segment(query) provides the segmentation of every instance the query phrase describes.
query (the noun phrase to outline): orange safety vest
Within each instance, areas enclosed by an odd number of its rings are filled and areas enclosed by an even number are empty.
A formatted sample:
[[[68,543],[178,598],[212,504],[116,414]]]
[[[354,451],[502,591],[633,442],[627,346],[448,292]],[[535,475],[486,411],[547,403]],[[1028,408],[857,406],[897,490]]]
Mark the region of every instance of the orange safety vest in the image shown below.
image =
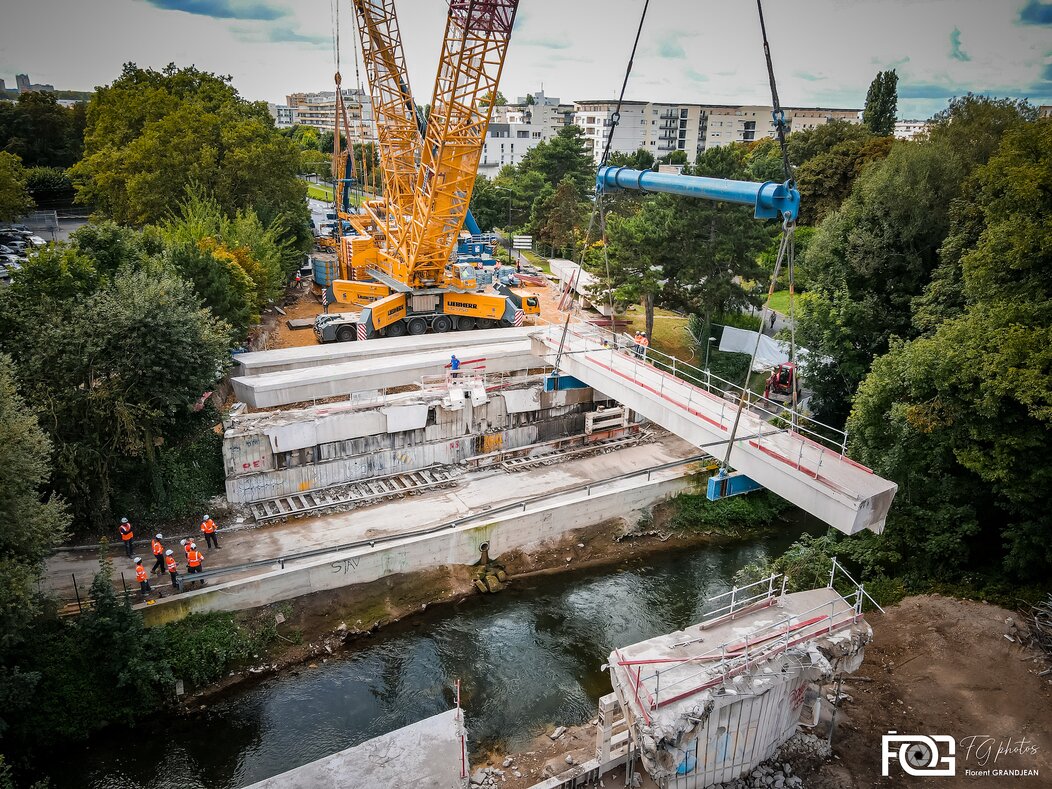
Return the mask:
[[[187,553],[187,562],[190,567],[195,567],[200,566],[203,560],[203,556],[201,552],[196,550],[192,550]]]
[[[155,538],[154,537],[151,541],[152,550],[154,555],[157,556],[161,555],[164,551],[162,543]]]
[[[647,337],[645,336],[641,336],[640,339],[639,344],[643,346],[644,347],[648,347],[649,345],[649,341]]]
[[[136,580],[140,582],[146,581],[148,578],[148,574],[144,567],[140,564],[136,566]]]
[[[216,526],[212,518],[202,522],[201,525],[201,531],[206,534],[214,534],[216,530]]]
[[[173,573],[177,571],[177,563],[173,556],[166,556],[165,562],[166,568],[168,572]]]
[[[191,544],[187,543],[183,545],[182,544],[183,551],[184,549],[184,554],[188,556],[191,550],[190,545]]]
[[[133,539],[133,533],[132,528],[130,524],[121,524],[120,528],[120,532],[122,541],[128,541]]]

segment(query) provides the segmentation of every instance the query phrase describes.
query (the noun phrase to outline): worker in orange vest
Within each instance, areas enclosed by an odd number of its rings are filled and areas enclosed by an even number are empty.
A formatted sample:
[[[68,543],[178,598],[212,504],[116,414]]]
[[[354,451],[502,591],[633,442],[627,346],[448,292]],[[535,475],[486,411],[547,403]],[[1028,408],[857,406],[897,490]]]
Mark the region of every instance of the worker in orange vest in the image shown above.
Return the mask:
[[[135,565],[136,580],[140,583],[140,588],[143,599],[151,592],[149,579],[149,575],[142,564],[142,559],[136,556],[134,560]]]
[[[169,572],[172,586],[177,589],[179,588],[178,566],[171,549],[165,550],[165,569]]]
[[[641,332],[639,344],[641,349],[641,357],[644,361],[646,358],[647,350],[649,346],[649,340],[645,332]]]
[[[122,541],[129,558],[133,556],[132,542],[134,535],[132,527],[127,518],[123,517],[119,529],[120,537]]]
[[[206,541],[206,547],[220,549],[216,535],[217,526],[207,513],[200,525],[201,532],[205,535]]]
[[[187,539],[181,539],[180,544],[184,552],[184,556],[188,555],[190,550],[190,541]]]
[[[191,542],[187,555],[188,574],[200,574],[203,570],[202,566],[203,560],[203,554],[197,548],[196,543]],[[204,585],[204,581],[199,581],[199,585]]]
[[[151,570],[151,574],[159,574],[163,572],[164,568],[164,548],[161,541],[163,537],[159,532],[151,541],[151,548],[156,560]]]

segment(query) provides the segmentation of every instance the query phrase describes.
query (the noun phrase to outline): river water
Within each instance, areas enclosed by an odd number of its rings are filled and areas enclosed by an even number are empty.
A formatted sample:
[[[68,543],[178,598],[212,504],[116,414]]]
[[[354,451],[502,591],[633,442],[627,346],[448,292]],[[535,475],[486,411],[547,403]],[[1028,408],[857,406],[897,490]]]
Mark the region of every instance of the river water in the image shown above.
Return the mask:
[[[521,747],[551,724],[577,725],[595,716],[599,697],[611,691],[608,675],[599,669],[613,649],[698,622],[708,597],[729,590],[736,570],[765,553],[776,555],[804,531],[821,531],[822,527],[797,511],[775,534],[737,545],[698,548],[626,562],[616,567],[521,580],[500,595],[472,597],[456,605],[442,606],[359,642],[314,668],[287,672],[219,701],[199,716],[159,720],[126,732],[111,729],[84,747],[69,748],[51,773],[54,786],[99,789],[237,789],[450,708],[455,678],[460,678],[472,751],[479,752],[498,745],[512,750]]]

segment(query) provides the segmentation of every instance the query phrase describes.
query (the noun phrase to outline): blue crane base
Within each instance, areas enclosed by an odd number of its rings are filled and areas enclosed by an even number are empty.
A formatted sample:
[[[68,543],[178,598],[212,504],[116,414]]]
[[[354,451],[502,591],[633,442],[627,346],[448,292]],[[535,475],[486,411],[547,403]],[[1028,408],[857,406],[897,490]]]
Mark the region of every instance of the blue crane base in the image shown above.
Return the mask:
[[[707,500],[715,501],[763,489],[761,485],[750,478],[740,473],[733,473],[727,474],[721,472],[708,479],[707,488]]]
[[[588,388],[588,385],[582,382],[573,376],[554,374],[548,374],[545,378],[545,392],[560,391]]]

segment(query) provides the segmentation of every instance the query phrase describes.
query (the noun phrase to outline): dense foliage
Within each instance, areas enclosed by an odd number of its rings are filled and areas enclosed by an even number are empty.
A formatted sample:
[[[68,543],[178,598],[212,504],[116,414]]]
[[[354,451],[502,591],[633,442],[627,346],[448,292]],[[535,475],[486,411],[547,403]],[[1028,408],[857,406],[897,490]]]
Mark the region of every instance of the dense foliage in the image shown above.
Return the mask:
[[[872,82],[867,93],[863,115],[863,123],[872,133],[882,136],[887,136],[893,134],[897,113],[897,90],[898,76],[895,69],[879,72]]]
[[[0,152],[0,221],[9,221],[23,216],[32,206],[33,202],[27,188],[27,175],[18,157],[10,153]]]
[[[86,105],[82,103],[69,108],[58,105],[56,94],[40,92],[26,92],[19,95],[16,102],[0,102],[0,150],[18,155],[26,167],[47,167],[66,168],[77,162],[83,153],[83,139],[86,120]]]
[[[251,208],[266,226],[277,222],[305,249],[310,237],[304,187],[298,178],[300,154],[297,144],[276,131],[265,104],[244,101],[226,79],[190,67],[180,69],[171,64],[159,72],[127,64],[119,79],[95,92],[89,105],[84,140],[84,157],[71,168],[80,201],[93,206],[117,222],[139,226],[166,220],[185,198],[187,187],[195,184],[208,193],[229,217]]]

